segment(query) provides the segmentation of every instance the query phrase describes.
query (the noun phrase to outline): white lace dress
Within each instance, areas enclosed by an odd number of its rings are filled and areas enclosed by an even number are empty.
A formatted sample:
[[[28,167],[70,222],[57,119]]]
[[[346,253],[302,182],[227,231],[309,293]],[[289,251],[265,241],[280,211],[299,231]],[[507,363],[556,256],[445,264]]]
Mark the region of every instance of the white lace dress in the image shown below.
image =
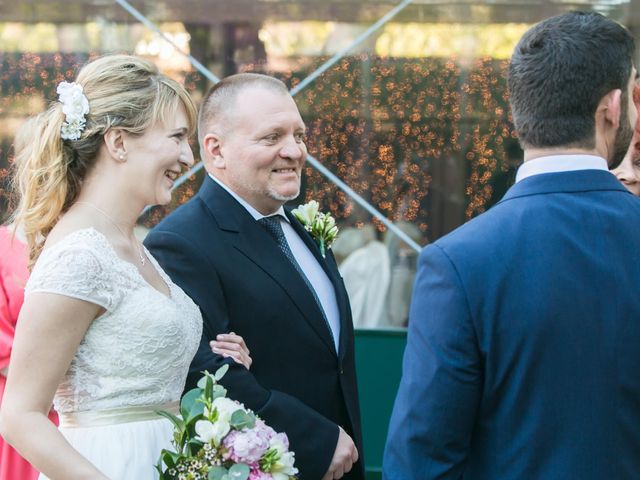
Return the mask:
[[[198,307],[167,276],[147,251],[147,256],[169,287],[170,296],[161,293],[145,281],[133,264],[120,259],[102,233],[90,228],[73,232],[53,246],[43,251],[26,286],[26,296],[36,292],[54,293],[88,301],[102,306],[106,311],[90,325],[55,395],[54,405],[60,416],[60,430],[67,440],[111,480],[149,480],[159,478],[155,468],[161,449],[171,447],[172,427],[169,421],[155,414],[154,410],[169,408],[168,404],[179,401],[184,386],[189,365],[201,340],[202,320]]]

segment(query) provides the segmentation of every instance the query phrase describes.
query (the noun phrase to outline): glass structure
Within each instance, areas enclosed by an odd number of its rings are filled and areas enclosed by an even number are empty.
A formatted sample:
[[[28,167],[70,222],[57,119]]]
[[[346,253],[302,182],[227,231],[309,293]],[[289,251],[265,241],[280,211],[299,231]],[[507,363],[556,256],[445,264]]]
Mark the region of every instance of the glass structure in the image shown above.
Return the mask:
[[[567,1],[557,0],[466,1],[298,0],[87,0],[12,0],[0,2],[0,218],[6,219],[10,212],[9,184],[14,134],[27,117],[54,101],[57,82],[73,78],[79,66],[95,56],[112,52],[132,52],[152,59],[165,72],[185,83],[197,103],[212,82],[191,63],[186,53],[218,77],[245,71],[268,73],[281,79],[292,89],[308,129],[307,145],[310,155],[336,177],[330,179],[311,163],[305,168],[302,195],[293,205],[314,199],[336,217],[342,233],[333,250],[341,264],[354,307],[356,327],[405,327],[419,247],[440,237],[493,205],[512,183],[522,155],[511,124],[506,87],[506,69],[510,53],[520,36],[532,23],[560,12],[579,9],[599,11],[635,30],[640,19],[640,0]],[[202,180],[203,170],[198,170],[176,190],[171,206],[148,209],[139,220],[146,229],[196,192]],[[322,73],[307,83],[307,77],[328,62],[334,62]],[[336,178],[359,195],[359,201],[338,185]],[[362,310],[362,301],[372,308]]]

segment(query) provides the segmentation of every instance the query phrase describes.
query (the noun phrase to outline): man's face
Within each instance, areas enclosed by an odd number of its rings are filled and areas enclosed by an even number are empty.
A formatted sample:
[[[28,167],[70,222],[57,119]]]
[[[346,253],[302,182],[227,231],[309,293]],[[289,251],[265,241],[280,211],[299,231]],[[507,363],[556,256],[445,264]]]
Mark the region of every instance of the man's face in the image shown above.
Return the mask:
[[[621,112],[620,125],[616,134],[613,151],[609,160],[610,168],[616,168],[622,161],[629,148],[638,116],[636,105],[633,100],[634,96],[634,89],[636,82],[636,71],[633,67],[626,94],[621,95]]]
[[[612,172],[623,185],[632,193],[637,196],[640,196],[640,151],[638,148],[639,141],[637,131],[636,134],[633,138],[632,144],[629,149],[623,160],[618,167],[612,170]]]
[[[221,134],[219,155],[216,161],[216,167],[221,168],[219,178],[236,193],[263,214],[272,213],[287,201],[294,199],[299,195],[302,169],[305,161],[307,152],[305,144],[305,125],[292,98],[286,94],[256,86],[241,90],[226,117],[226,124],[222,129],[225,133]]]

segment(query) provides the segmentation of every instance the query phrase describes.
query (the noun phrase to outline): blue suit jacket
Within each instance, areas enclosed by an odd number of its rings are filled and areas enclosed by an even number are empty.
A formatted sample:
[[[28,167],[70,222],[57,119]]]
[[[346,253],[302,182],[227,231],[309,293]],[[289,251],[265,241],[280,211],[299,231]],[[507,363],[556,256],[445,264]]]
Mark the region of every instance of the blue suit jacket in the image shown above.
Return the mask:
[[[412,304],[402,380],[394,408],[384,457],[384,479],[545,479],[616,480],[640,478],[640,254],[640,201],[627,192],[608,171],[585,170],[532,176],[516,184],[495,207],[422,251]]]

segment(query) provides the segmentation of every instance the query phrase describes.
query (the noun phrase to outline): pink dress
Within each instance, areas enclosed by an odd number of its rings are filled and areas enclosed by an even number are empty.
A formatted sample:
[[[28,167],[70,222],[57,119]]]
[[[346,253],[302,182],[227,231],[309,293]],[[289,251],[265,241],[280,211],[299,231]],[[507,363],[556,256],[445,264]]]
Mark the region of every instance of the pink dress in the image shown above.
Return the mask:
[[[19,240],[13,236],[11,231],[6,226],[0,226],[0,369],[8,367],[16,322],[24,298],[24,288],[28,275],[26,246]],[[0,436],[0,480],[31,480],[38,478],[38,472],[9,445]],[[0,409],[6,381],[4,376],[0,374]],[[50,418],[55,421],[55,414],[51,413]]]

